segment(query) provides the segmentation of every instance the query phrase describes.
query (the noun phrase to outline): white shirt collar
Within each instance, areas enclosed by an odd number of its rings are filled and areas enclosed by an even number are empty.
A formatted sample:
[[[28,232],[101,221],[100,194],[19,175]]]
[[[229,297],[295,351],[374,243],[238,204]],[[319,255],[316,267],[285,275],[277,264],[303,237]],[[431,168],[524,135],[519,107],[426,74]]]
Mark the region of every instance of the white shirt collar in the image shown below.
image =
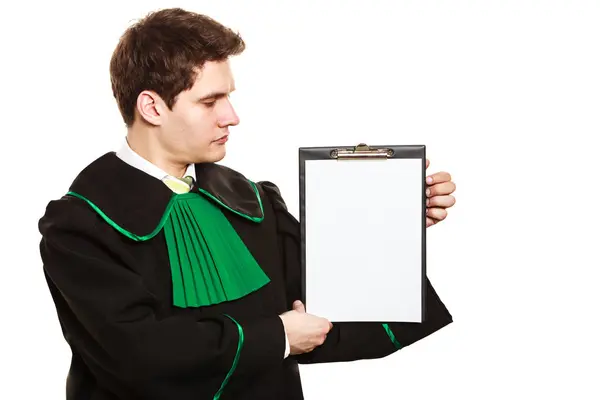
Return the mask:
[[[166,172],[142,157],[130,148],[126,138],[120,149],[116,153],[117,157],[132,166],[160,180],[161,180],[170,175]],[[190,176],[196,179],[194,164],[189,164],[184,176]]]

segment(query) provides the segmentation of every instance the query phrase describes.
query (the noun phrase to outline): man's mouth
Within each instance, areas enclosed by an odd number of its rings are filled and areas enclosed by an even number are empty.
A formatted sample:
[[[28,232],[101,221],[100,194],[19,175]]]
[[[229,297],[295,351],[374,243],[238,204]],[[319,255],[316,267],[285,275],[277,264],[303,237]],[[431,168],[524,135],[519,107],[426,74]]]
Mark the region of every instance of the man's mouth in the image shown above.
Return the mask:
[[[228,139],[229,134],[226,134],[219,138],[214,141],[214,142],[219,143],[225,143]]]

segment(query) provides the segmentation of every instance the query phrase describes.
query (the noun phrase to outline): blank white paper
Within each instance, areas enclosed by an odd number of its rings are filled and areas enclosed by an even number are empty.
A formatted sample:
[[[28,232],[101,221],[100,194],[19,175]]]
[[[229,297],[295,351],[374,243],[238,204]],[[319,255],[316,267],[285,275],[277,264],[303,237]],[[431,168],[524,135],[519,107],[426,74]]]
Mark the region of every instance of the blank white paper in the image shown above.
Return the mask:
[[[327,318],[332,321],[422,322],[422,247],[423,219],[423,168],[421,159],[388,159],[384,160],[307,160],[305,166],[305,196],[306,302],[307,312]]]

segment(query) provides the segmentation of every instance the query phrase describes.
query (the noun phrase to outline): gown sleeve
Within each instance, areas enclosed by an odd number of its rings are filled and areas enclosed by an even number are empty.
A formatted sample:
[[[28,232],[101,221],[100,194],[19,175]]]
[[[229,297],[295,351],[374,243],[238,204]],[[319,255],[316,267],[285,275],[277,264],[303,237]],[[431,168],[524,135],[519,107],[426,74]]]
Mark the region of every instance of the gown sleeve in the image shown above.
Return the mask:
[[[65,199],[50,203],[38,225],[42,236],[40,247],[44,273],[52,294],[66,339],[82,356],[84,362],[94,370],[101,372],[143,398],[154,398],[159,393],[167,393],[170,386],[185,385],[200,385],[207,379],[221,380],[229,374],[241,375],[270,369],[282,363],[285,338],[283,323],[278,316],[267,317],[241,325],[233,318],[225,315],[201,319],[187,315],[157,318],[158,301],[144,284],[142,277],[130,267],[135,262],[123,248],[123,237],[113,231],[85,206],[77,203],[77,199]]]
[[[387,356],[424,338],[453,322],[451,315],[439,297],[428,279],[426,285],[426,306],[425,319],[423,323],[348,322],[334,323],[323,344],[311,352],[295,356],[298,362],[304,364],[349,361],[381,358]],[[301,299],[301,245],[300,224],[288,211],[285,203],[276,185],[270,182],[260,182],[270,199],[276,214],[280,255],[285,271],[287,291],[287,300],[290,308],[295,300]]]

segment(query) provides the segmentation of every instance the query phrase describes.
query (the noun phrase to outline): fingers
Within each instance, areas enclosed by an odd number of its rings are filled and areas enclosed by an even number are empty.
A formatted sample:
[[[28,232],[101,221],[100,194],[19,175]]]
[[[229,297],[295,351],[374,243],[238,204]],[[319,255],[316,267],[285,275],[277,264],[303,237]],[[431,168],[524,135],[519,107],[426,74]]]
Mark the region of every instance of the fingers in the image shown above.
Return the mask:
[[[427,169],[429,167],[430,163],[429,159],[426,159],[426,167],[425,168]]]
[[[301,301],[297,300],[293,303],[293,308],[294,310],[302,313],[306,313],[305,307]]]
[[[441,208],[429,208],[426,213],[427,217],[428,217],[435,221],[435,223],[436,223],[443,220],[447,217],[447,212],[445,209]]]
[[[323,325],[324,333],[328,333],[333,327],[333,325],[328,319],[324,318],[323,317],[324,323]]]
[[[324,326],[319,337],[319,341],[318,345],[322,345],[325,341],[327,337],[327,335],[333,327],[333,325],[329,320],[325,319],[324,318],[324,322],[326,322],[326,324],[324,324]]]
[[[434,197],[428,198],[426,200],[426,206],[429,207],[436,207],[447,208],[452,207],[455,203],[456,201],[454,196],[450,195],[439,195]]]
[[[449,195],[453,193],[456,189],[456,185],[452,182],[442,182],[444,183],[439,183],[429,187],[426,189],[426,193],[427,197],[440,196]]]
[[[323,334],[319,339],[317,343],[317,346],[323,345],[325,342],[327,338],[327,334]],[[313,349],[314,351],[314,348]]]
[[[451,180],[451,175],[447,172],[438,172],[436,173],[431,175],[426,178],[426,182],[430,185],[435,184],[452,181]]]
[[[456,200],[452,194],[456,189],[455,183],[451,181],[451,177],[449,173],[445,172],[440,172],[427,177],[428,186],[426,190],[426,208],[426,228],[434,225],[443,220],[447,217],[448,213],[446,209],[451,207],[455,204]]]

